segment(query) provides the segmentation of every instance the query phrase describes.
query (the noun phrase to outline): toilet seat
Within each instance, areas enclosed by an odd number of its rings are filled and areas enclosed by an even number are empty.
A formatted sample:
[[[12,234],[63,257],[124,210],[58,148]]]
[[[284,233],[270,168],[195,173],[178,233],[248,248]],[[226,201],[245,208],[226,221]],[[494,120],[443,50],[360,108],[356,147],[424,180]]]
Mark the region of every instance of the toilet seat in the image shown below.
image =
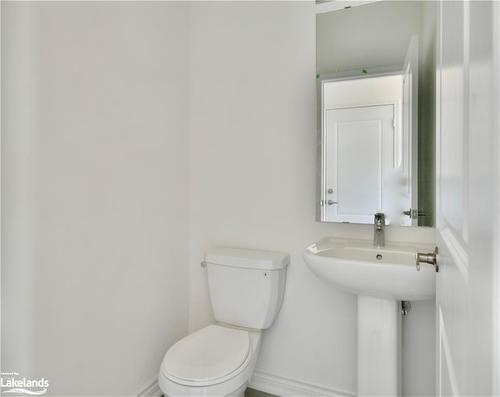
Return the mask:
[[[235,376],[247,366],[251,356],[251,339],[248,331],[216,325],[210,325],[180,340],[166,354],[162,367],[163,375],[175,383],[188,386],[204,386],[217,384]]]

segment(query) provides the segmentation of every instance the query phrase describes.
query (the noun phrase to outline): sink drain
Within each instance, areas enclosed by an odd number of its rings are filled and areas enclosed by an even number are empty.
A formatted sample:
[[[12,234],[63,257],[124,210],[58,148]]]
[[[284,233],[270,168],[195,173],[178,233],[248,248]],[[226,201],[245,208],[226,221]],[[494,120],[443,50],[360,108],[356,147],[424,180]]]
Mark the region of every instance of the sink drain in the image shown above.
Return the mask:
[[[383,257],[382,254],[377,254],[376,257],[377,260],[382,260]]]

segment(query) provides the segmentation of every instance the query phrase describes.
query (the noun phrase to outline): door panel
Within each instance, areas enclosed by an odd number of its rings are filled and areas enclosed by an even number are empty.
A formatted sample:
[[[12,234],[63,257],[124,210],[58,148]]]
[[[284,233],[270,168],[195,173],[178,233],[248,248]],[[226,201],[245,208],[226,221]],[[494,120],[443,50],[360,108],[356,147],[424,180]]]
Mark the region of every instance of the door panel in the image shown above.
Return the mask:
[[[443,3],[443,43],[441,59],[441,85],[442,89],[441,102],[442,111],[441,118],[441,143],[446,150],[441,153],[441,192],[442,208],[441,215],[449,227],[453,228],[456,237],[466,240],[466,234],[464,206],[464,198],[466,194],[466,185],[464,179],[467,166],[465,161],[464,145],[466,137],[464,133],[466,119],[465,98],[466,91],[465,70],[468,64],[464,50],[465,45],[464,38],[464,7],[461,1]]]
[[[331,109],[326,110],[326,141],[327,151],[326,162],[327,202],[325,213],[328,219],[339,222],[372,223],[375,212],[384,212],[388,223],[396,223],[411,222],[408,218],[403,216],[403,211],[410,208],[410,198],[404,181],[408,181],[404,169],[402,140],[395,128],[396,107],[392,104]]]
[[[373,217],[373,214],[377,212],[381,206],[382,143],[383,127],[381,120],[370,120],[364,121],[355,120],[335,123],[336,137],[336,151],[337,159],[334,174],[334,184],[337,188],[336,193],[337,209],[336,220],[343,220],[342,218],[356,215]],[[352,185],[359,189],[352,190]]]
[[[441,1],[440,6],[437,78],[437,237],[440,270],[437,277],[437,369],[437,396],[479,396],[498,395],[498,331],[498,292],[499,228],[498,115],[498,75],[499,69],[498,56],[499,40],[498,36],[499,4],[495,2],[455,2]]]

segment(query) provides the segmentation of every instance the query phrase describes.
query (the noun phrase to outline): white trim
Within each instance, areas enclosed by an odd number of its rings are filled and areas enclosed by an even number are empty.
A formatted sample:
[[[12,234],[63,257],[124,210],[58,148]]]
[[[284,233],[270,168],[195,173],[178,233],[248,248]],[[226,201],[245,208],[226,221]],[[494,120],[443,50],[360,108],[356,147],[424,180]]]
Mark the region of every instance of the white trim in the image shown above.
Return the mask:
[[[449,344],[449,339],[446,332],[445,323],[442,312],[441,306],[438,306],[438,332],[439,338],[440,356],[440,360],[438,369],[439,373],[439,396],[442,396],[441,382],[442,380],[441,378],[442,374],[443,364],[446,364],[447,376],[453,395],[454,396],[460,396],[459,388],[453,359],[451,353],[451,348]]]
[[[155,379],[155,380],[143,389],[141,389],[143,390],[136,395],[139,397],[160,397],[164,394],[163,393],[160,388],[157,379]]]
[[[499,312],[500,314],[500,232],[499,228],[500,222],[500,166],[498,156],[495,156],[495,178],[493,183],[496,183],[495,196],[494,202],[496,205],[494,215],[496,219],[494,233],[494,253],[493,260],[494,265],[493,295],[494,303],[492,307],[495,331],[493,341],[494,359],[492,368],[493,378],[493,395],[500,395],[500,319]],[[500,4],[494,2],[493,7],[493,30],[494,36],[493,41],[495,73],[494,72],[495,98],[495,111],[497,115],[494,126],[497,132],[500,130],[500,94],[500,80],[499,76],[500,68]],[[500,153],[500,141],[496,133],[494,143],[496,147],[496,153]]]
[[[1,120],[2,116],[1,109],[2,109],[1,102],[1,97],[4,95],[0,95],[0,204],[0,208],[2,208],[2,193],[3,193],[1,188],[3,184],[1,180],[1,145],[3,132],[1,128],[2,124]],[[3,2],[0,1],[0,76],[2,76],[1,65],[2,64],[1,59],[2,50],[1,45],[2,40],[1,39],[1,33],[2,31],[1,26],[2,14]],[[2,230],[1,226],[3,223],[1,220],[1,210],[0,212],[0,257],[3,258],[2,251],[2,240],[3,242],[2,234]],[[2,270],[2,263],[1,258],[0,261],[0,297],[1,295],[2,276],[1,278]],[[1,77],[0,80],[0,94],[3,92],[1,85]],[[3,357],[2,353],[1,344],[0,345],[0,357]],[[1,305],[0,306],[0,319],[2,318],[2,314]],[[0,340],[2,340],[1,331],[2,327],[0,326]],[[0,324],[1,325],[1,319]],[[0,364],[1,367],[1,361]]]
[[[339,11],[345,9],[346,7],[350,8],[380,1],[382,0],[367,0],[363,1],[349,0],[334,0],[332,1],[328,1],[316,4],[316,14],[326,13],[333,11]]]
[[[440,234],[443,241],[446,245],[449,252],[462,277],[464,282],[467,284],[469,283],[469,256],[466,250],[460,241],[455,235],[450,227],[446,226],[439,229]]]
[[[437,15],[436,50],[435,57],[436,55],[435,92],[435,163],[435,202],[434,223],[437,229],[443,227],[443,223],[441,213],[441,128],[441,101],[442,81],[441,76],[442,54],[442,2],[440,2],[436,11]]]
[[[465,101],[473,101],[470,92],[470,37],[471,33],[470,26],[470,5],[469,1],[463,1],[463,64],[463,92],[464,104],[466,111],[463,111],[463,127],[462,150],[462,161],[463,185],[462,197],[463,203],[463,215],[461,235],[463,240],[467,245],[469,242],[469,225],[470,221],[469,216],[470,212],[466,210],[469,206],[469,197],[470,179],[469,175],[470,169],[469,156],[471,132],[469,128],[470,118],[470,105]]]
[[[327,396],[352,397],[357,394],[354,392],[340,389],[301,380],[286,377],[259,370],[255,370],[249,382],[249,387],[261,391],[282,397],[295,396]]]
[[[322,84],[325,82],[341,81],[374,78],[397,75],[403,75],[404,72],[402,64],[395,64],[391,65],[387,65],[371,67],[361,67],[357,69],[352,69],[334,72],[320,74],[318,77],[319,82]],[[360,73],[363,69],[367,71],[366,73]]]
[[[295,396],[324,396],[347,397],[352,397],[357,396],[355,392],[341,389],[296,379],[293,379],[263,371],[255,370],[249,383],[249,387],[261,391],[282,397]],[[136,397],[161,397],[163,393],[160,388],[157,380],[155,380],[138,393]]]
[[[325,108],[326,111],[334,110],[338,110],[353,109],[369,107],[386,106],[392,106],[394,107],[394,111],[398,110],[398,106],[400,102],[396,99],[395,98],[392,102],[388,101],[384,101],[376,103],[372,103],[357,105],[352,105],[338,106]]]

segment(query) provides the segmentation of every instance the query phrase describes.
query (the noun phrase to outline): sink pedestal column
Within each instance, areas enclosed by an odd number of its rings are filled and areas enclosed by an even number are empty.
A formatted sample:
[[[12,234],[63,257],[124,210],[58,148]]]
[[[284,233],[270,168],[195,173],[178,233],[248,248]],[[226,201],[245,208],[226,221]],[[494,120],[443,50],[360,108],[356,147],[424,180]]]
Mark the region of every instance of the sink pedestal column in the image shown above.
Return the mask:
[[[401,319],[398,301],[358,295],[358,326],[357,381],[357,396],[400,396],[400,388],[401,336]]]

